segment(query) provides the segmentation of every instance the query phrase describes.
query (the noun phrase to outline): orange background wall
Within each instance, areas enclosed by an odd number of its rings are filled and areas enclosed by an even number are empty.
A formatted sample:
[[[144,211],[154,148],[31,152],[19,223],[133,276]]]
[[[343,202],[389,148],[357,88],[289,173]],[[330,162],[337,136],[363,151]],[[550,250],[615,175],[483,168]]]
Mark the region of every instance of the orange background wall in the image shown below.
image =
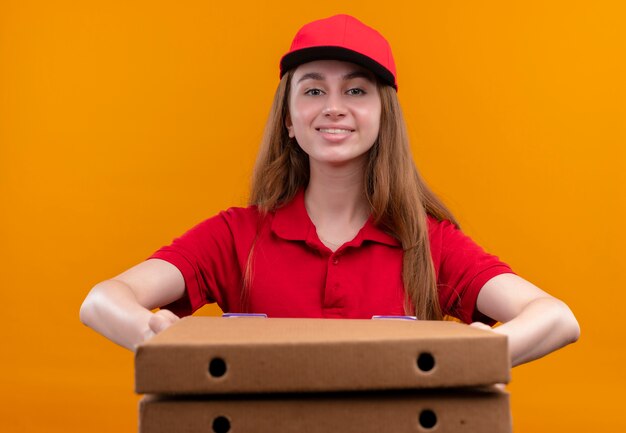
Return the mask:
[[[457,214],[467,234],[512,265],[517,272],[568,303],[581,321],[582,337],[578,343],[544,359],[515,369],[510,387],[516,432],[626,431],[622,399],[626,383],[622,317],[626,296],[623,223],[626,219],[626,13],[620,1],[434,1],[402,2],[359,1],[357,6],[338,7],[335,1],[302,2],[124,1],[44,1],[4,0],[0,5],[0,277],[3,322],[0,407],[3,432],[92,432],[135,431],[137,422],[132,355],[79,324],[78,309],[90,287],[146,258],[149,254],[201,220],[229,206],[245,204],[250,171],[277,80],[277,63],[299,26],[308,21],[340,12],[352,13],[385,34],[393,46],[399,71],[399,92],[410,130],[416,161],[428,181]]]

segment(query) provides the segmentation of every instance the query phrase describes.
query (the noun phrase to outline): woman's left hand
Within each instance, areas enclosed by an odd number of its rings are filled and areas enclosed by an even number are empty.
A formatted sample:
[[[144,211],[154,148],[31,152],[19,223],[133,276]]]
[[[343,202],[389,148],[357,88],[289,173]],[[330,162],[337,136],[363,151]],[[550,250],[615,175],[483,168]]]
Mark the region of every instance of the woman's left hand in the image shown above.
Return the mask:
[[[470,326],[490,331],[493,331],[493,328],[481,322],[474,322],[470,324]]]
[[[501,274],[489,280],[480,291],[477,301],[477,307],[480,312],[495,320],[504,323],[491,331],[507,335],[512,367],[541,357],[566,345],[574,342],[579,338],[580,330],[577,320],[567,305],[515,274]],[[471,326],[486,329],[492,329],[485,325],[475,321]]]

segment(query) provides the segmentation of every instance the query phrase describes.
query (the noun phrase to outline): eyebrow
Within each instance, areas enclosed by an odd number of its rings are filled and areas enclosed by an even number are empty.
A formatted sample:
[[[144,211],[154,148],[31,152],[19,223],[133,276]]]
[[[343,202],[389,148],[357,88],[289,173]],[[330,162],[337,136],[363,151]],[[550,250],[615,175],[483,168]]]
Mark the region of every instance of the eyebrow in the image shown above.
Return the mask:
[[[370,73],[363,71],[356,71],[343,75],[343,79],[344,81],[359,77],[364,78],[370,81],[373,81]],[[297,84],[307,79],[310,79],[323,81],[325,78],[323,74],[316,72],[311,72],[303,75],[297,82]]]

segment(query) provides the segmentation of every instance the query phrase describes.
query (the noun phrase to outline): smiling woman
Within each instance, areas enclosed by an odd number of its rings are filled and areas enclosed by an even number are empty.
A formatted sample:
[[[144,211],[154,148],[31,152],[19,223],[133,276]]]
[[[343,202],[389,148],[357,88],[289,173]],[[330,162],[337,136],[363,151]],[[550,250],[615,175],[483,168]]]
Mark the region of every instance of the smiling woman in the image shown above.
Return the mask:
[[[381,102],[374,75],[355,64],[332,60],[318,60],[301,65],[294,71],[291,83],[289,103],[289,113],[285,122],[290,138],[295,138],[298,144],[307,154],[312,172],[321,169],[320,165],[328,164],[341,165],[348,167],[355,164],[363,171],[367,153],[377,140],[380,124]]]
[[[254,173],[249,208],[232,208],[204,221],[152,255],[150,259],[93,288],[80,308],[82,321],[129,350],[207,303],[217,302],[223,311],[265,313],[272,317],[369,318],[375,315],[416,315],[421,319],[438,320],[451,315],[467,323],[505,323],[493,331],[507,335],[513,365],[535,359],[579,338],[578,323],[566,305],[513,273],[509,266],[486,252],[461,232],[452,214],[424,183],[414,164],[397,95],[396,69],[388,42],[377,32],[349,15],[339,15],[306,24],[297,34],[288,53],[281,60],[281,77],[267,124]],[[149,310],[161,307],[155,314]]]

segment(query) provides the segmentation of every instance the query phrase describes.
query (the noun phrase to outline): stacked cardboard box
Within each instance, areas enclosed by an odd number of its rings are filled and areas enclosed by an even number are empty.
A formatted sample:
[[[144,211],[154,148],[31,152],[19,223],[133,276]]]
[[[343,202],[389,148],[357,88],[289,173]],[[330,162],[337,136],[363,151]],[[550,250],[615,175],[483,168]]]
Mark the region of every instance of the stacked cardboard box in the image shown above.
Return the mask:
[[[335,429],[344,432],[511,432],[511,423],[508,394],[490,385],[508,382],[510,373],[506,337],[453,322],[389,320],[294,319],[188,317],[180,321],[138,348],[136,352],[136,392],[148,394],[140,402],[139,433],[184,432],[273,432],[288,431],[327,432]]]

